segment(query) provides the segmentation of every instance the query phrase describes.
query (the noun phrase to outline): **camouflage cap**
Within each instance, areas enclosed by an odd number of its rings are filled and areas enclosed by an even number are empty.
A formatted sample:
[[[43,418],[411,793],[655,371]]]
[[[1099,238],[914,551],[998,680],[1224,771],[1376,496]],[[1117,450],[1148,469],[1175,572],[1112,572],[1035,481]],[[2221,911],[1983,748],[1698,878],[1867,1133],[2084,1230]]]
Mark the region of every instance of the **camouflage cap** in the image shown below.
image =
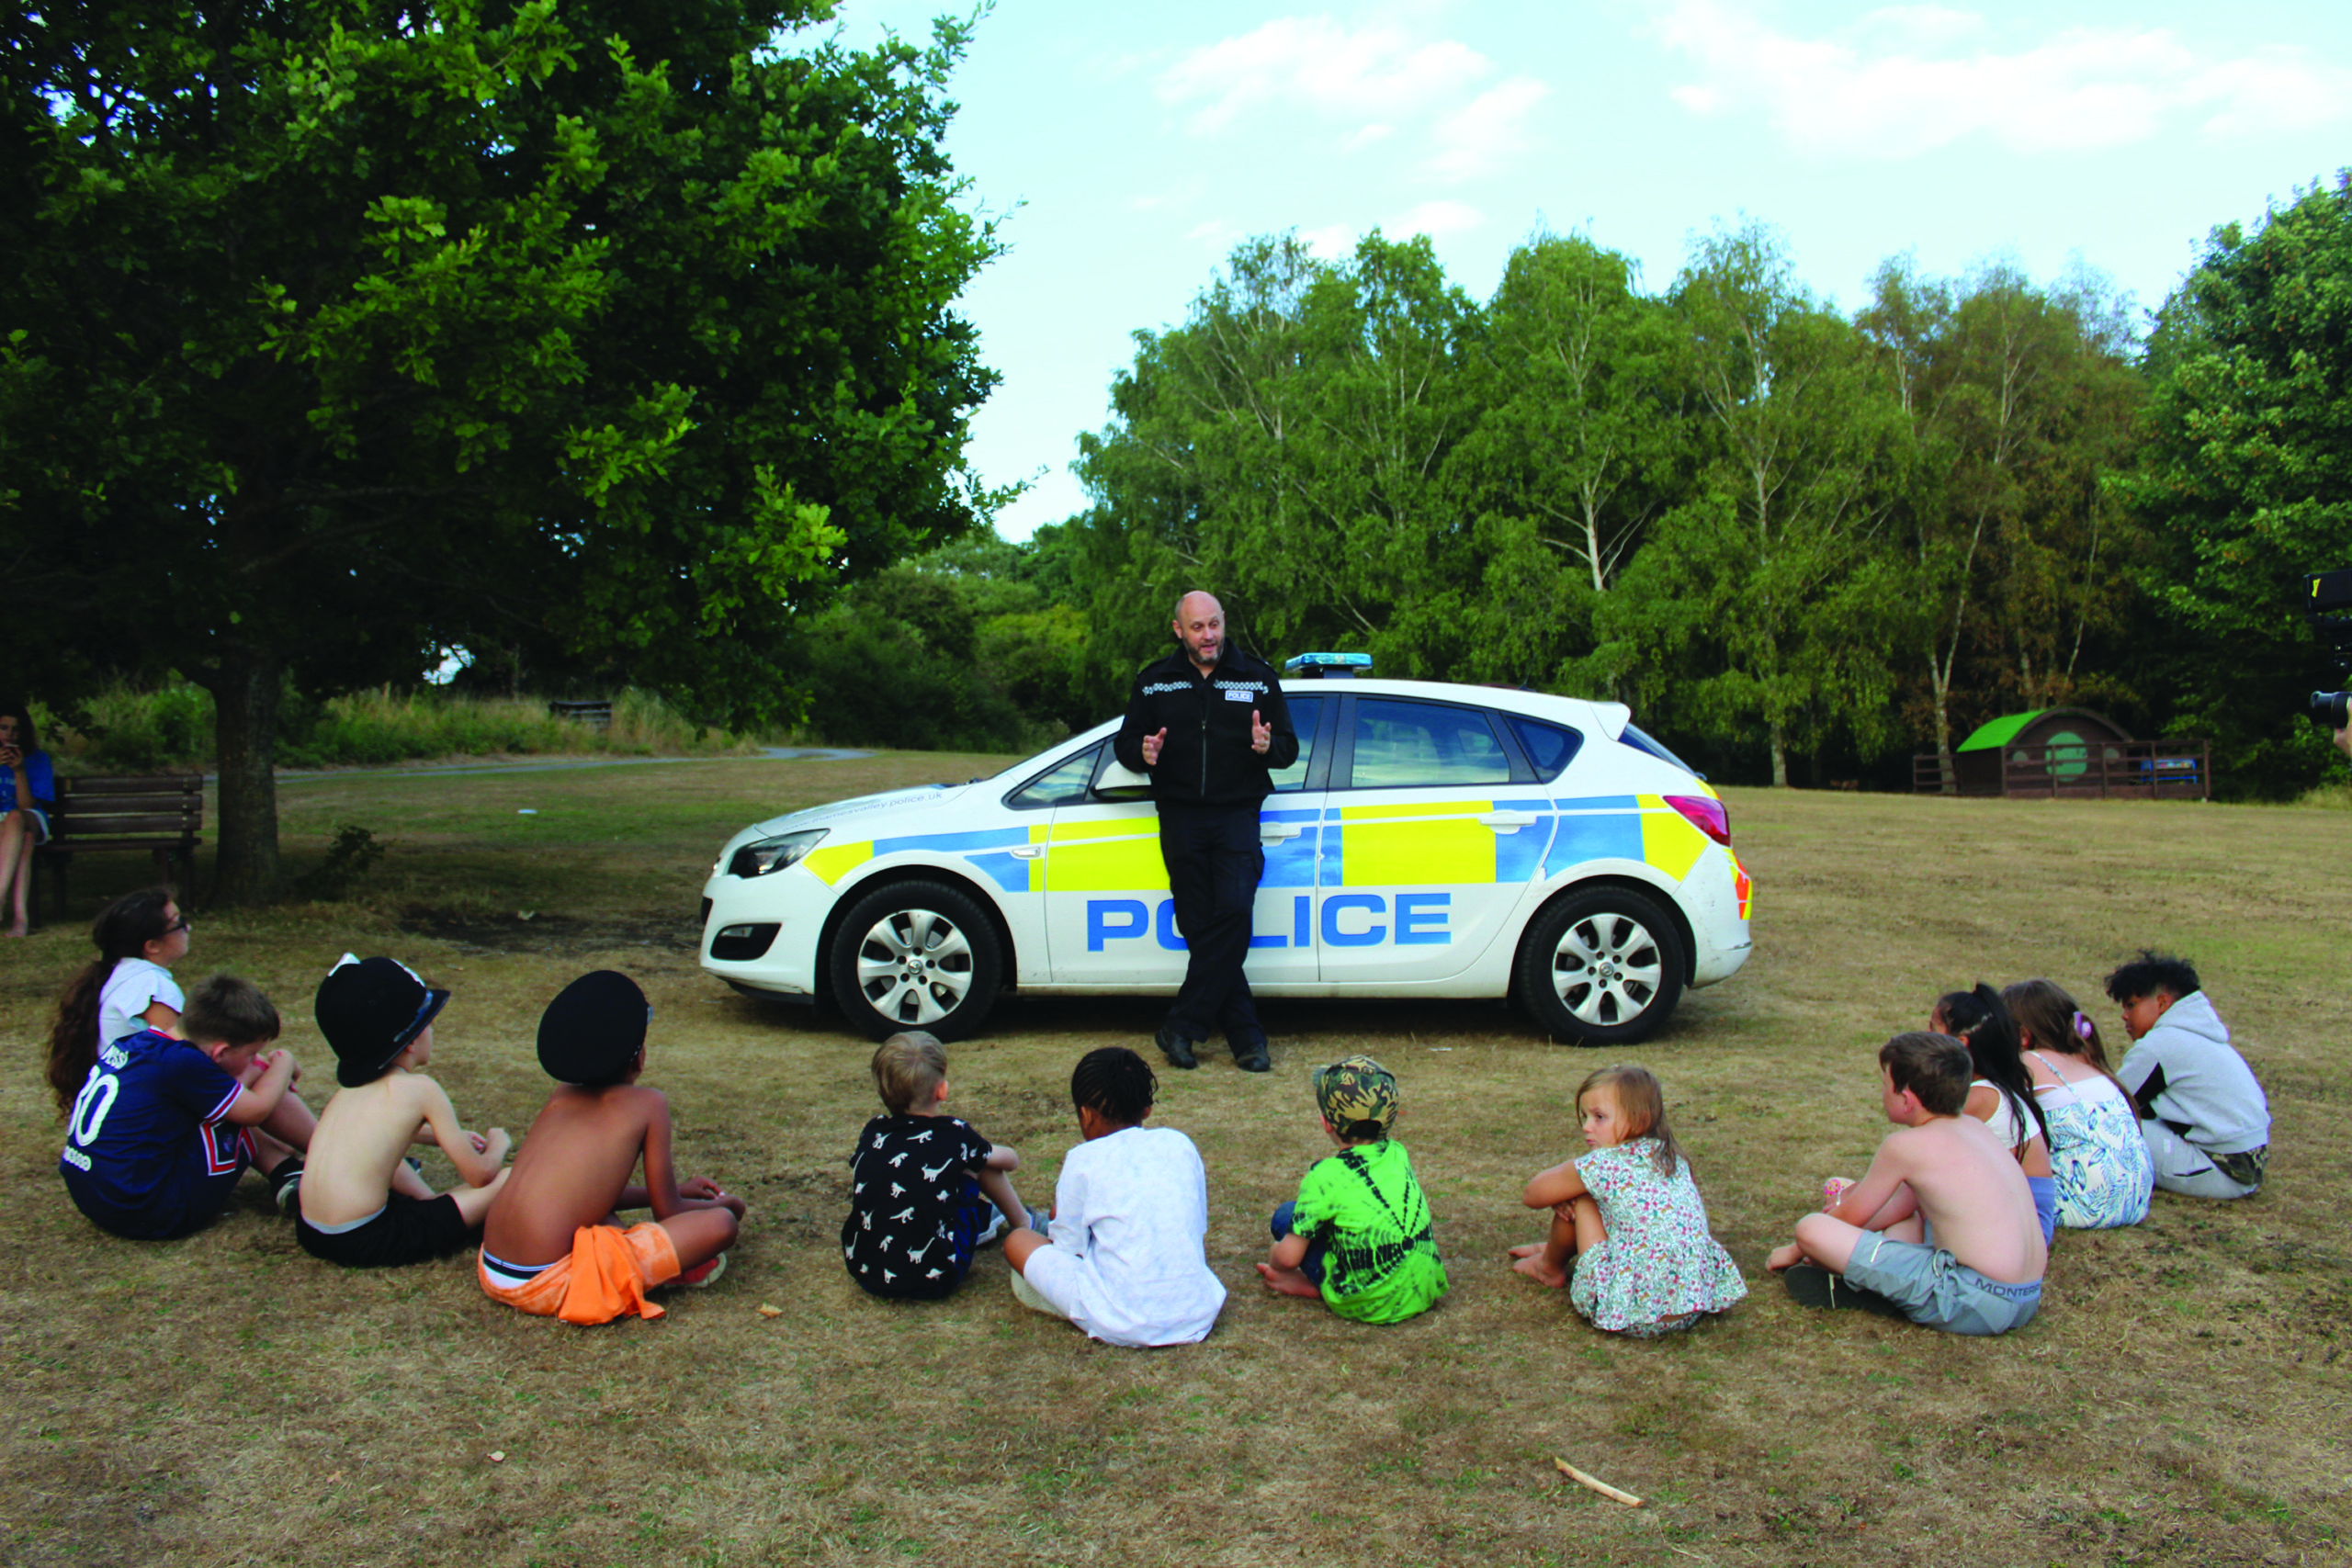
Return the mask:
[[[1317,1070],[1312,1080],[1319,1111],[1334,1127],[1344,1130],[1359,1122],[1374,1122],[1385,1130],[1393,1122],[1397,1109],[1398,1093],[1395,1077],[1376,1060],[1359,1054]]]

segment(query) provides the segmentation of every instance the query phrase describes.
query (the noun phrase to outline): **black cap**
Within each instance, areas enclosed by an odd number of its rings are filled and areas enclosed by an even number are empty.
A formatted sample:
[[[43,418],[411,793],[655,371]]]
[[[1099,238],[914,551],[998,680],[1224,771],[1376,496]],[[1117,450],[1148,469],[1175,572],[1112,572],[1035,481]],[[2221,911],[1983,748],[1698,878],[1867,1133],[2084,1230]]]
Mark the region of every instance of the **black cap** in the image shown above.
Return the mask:
[[[379,1077],[393,1061],[434,1020],[452,995],[448,990],[430,987],[411,970],[391,958],[379,956],[361,960],[347,952],[321,983],[313,1006],[317,1023],[337,1058],[337,1081],[345,1087],[359,1087]]]
[[[571,983],[547,1006],[537,1033],[537,1054],[543,1068],[558,1081],[578,1085],[598,1085],[616,1080],[628,1069],[644,1045],[652,1008],[635,981],[617,971],[605,970],[585,974]]]

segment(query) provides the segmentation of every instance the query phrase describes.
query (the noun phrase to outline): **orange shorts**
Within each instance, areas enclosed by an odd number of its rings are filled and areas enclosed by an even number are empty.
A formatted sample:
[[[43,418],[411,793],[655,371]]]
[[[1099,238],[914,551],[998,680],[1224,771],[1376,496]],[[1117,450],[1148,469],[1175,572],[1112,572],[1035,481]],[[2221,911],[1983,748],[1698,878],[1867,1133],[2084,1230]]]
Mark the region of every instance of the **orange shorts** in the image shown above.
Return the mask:
[[[645,1292],[675,1279],[682,1272],[679,1256],[665,1228],[650,1221],[624,1230],[609,1225],[583,1226],[575,1231],[572,1252],[520,1282],[507,1283],[478,1254],[478,1276],[487,1295],[523,1312],[583,1325],[603,1324],[631,1313],[650,1319],[664,1316],[664,1308],[647,1299]]]

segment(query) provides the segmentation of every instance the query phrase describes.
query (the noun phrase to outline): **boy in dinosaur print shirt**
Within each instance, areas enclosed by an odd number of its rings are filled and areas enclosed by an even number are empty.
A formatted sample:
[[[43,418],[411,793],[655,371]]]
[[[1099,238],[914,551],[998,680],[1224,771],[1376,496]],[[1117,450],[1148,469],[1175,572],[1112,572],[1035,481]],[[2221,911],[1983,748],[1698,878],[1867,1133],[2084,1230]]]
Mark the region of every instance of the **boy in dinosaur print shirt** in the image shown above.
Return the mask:
[[[951,1293],[968,1272],[976,1248],[1007,1230],[1032,1224],[1008,1178],[1019,1162],[1012,1147],[993,1145],[944,1108],[948,1089],[944,1050],[928,1032],[908,1032],[891,1036],[877,1048],[871,1066],[886,1112],[866,1122],[852,1157],[852,1205],[841,1233],[844,1261],[852,1280],[872,1295],[899,1299],[933,1299]]]

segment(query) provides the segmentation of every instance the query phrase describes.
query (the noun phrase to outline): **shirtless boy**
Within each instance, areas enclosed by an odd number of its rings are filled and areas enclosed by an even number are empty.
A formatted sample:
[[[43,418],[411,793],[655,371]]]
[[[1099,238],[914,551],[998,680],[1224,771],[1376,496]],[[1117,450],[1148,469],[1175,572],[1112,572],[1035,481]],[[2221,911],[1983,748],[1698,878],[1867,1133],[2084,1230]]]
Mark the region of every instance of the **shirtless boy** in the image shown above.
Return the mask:
[[[1793,1241],[1770,1254],[1767,1267],[1784,1273],[1792,1296],[1807,1306],[1897,1307],[1911,1321],[1957,1333],[1992,1336],[2024,1325],[2037,1311],[2047,1257],[2030,1188],[2015,1158],[1985,1123],[1962,1114],[1973,1072],[1966,1045],[1948,1036],[1916,1032],[1893,1037],[1880,1051],[1883,1114],[1898,1127],[1882,1145],[1867,1174],[1828,1212],[1805,1215]]]
[[[746,1206],[705,1178],[677,1180],[673,1163],[671,1118],[666,1096],[636,1083],[643,1069],[650,1006],[637,984],[615,971],[582,975],[560,993],[543,1015],[537,1042],[541,1066],[560,1083],[532,1125],[487,1219],[478,1270],[485,1293],[522,1311],[580,1324],[605,1323],[628,1314],[659,1318],[664,1309],[646,1299],[646,1291],[669,1283],[707,1284],[718,1277]],[[650,1207],[654,1220],[622,1230],[616,1210]],[[643,1184],[629,1183],[642,1160]]]
[[[320,985],[313,1010],[322,1032],[338,1059],[338,1091],[323,1111],[313,1136],[300,1197],[297,1238],[311,1255],[348,1267],[393,1267],[446,1256],[469,1245],[503,1185],[509,1136],[502,1128],[474,1134],[460,1125],[447,1092],[422,1070],[430,1063],[435,1021],[451,993],[431,987],[393,959],[345,954]],[[411,1142],[437,1142],[466,1185],[437,1196],[403,1156]]]

